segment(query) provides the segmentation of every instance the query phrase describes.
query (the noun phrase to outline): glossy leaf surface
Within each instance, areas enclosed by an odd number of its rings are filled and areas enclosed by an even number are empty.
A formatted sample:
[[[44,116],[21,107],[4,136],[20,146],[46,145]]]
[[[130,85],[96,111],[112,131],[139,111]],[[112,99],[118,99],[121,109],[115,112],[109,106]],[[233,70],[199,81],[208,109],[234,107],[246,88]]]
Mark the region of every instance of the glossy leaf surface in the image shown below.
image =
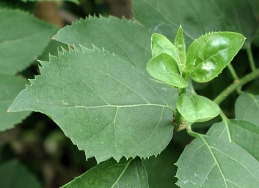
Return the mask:
[[[24,69],[29,65],[42,53],[44,49],[47,45],[56,30],[56,27],[44,22],[37,19],[27,13],[23,12],[19,10],[0,10],[0,34],[0,73],[13,74]],[[34,42],[37,41],[37,43]]]
[[[219,114],[220,110],[217,104],[206,98],[198,95],[194,95],[190,96],[185,94],[181,94],[177,100],[177,108],[180,113],[187,121],[192,122],[201,122],[206,121],[215,117]]]
[[[114,55],[102,50],[95,48],[92,50],[82,47],[82,50],[70,50],[69,54],[66,50],[57,57],[51,57],[50,63],[42,62],[41,72],[42,76],[37,76],[35,80],[31,80],[31,85],[21,92],[10,107],[10,111],[32,110],[44,113],[48,115],[55,121],[78,148],[85,151],[87,158],[94,156],[98,162],[104,161],[113,156],[117,161],[124,156],[128,158],[137,156],[144,157],[155,155],[161,152],[171,140],[173,132],[171,107],[167,103],[160,95],[160,91],[150,81],[148,77],[131,64]]]
[[[225,32],[216,32],[214,33],[210,33],[200,37],[193,42],[188,49],[187,54],[187,62],[185,71],[190,74],[192,79],[197,82],[206,82],[211,80],[220,74],[224,68],[228,65],[237,53],[241,48],[243,44],[245,39],[243,35],[237,33]]]
[[[11,128],[16,124],[20,122],[23,119],[30,114],[30,112],[26,112],[8,113],[7,110],[9,106],[10,106],[12,102],[18,94],[19,92],[25,88],[26,81],[12,75],[0,74],[0,123],[0,131],[3,131],[7,129]]]
[[[128,188],[132,187],[137,188],[148,188],[148,179],[147,174],[141,160],[137,158],[138,159],[131,159],[127,161],[123,159],[118,163],[112,159],[108,161],[98,165],[88,171],[82,175],[78,177],[61,188],[75,188],[73,187],[82,188],[88,187],[97,188],[102,188],[123,187]]]
[[[206,136],[199,136],[189,144],[185,149],[180,158],[177,162],[178,170],[176,175],[179,179],[177,185],[183,188],[192,188],[197,187],[204,188],[211,187],[215,188],[230,187],[253,187],[259,184],[259,162],[244,150],[240,147],[223,140]]]
[[[181,87],[187,87],[188,83],[187,81],[182,78],[177,62],[168,54],[164,53],[161,53],[157,56],[156,56],[149,61],[147,65],[147,70],[151,76],[168,84],[172,86]]]

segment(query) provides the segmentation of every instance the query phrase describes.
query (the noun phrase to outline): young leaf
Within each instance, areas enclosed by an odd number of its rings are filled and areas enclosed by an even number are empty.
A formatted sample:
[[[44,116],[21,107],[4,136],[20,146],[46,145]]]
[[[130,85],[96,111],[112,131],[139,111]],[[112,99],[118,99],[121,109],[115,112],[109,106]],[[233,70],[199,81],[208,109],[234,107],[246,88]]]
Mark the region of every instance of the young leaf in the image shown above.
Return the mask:
[[[62,187],[63,188],[86,187],[99,188],[120,187],[148,188],[148,179],[147,174],[141,161],[138,157],[137,159],[132,159],[128,160],[122,159],[118,164],[115,160],[111,159],[108,161],[98,165],[88,171]]]
[[[63,52],[59,54],[59,57],[50,57],[50,63],[42,62],[41,72],[42,76],[37,76],[35,80],[31,80],[31,86],[29,86],[19,94],[9,109],[11,111],[33,110],[47,114],[55,121],[78,148],[85,151],[87,158],[95,156],[98,162],[104,161],[113,156],[117,161],[124,156],[127,158],[136,156],[147,157],[160,153],[167,145],[170,141],[173,133],[172,118],[172,110],[166,101],[160,95],[159,91],[153,84],[148,77],[131,64],[114,55],[102,50],[95,48],[92,50],[82,47],[82,51],[77,49]]]
[[[153,35],[152,33],[151,41],[152,57],[155,57],[162,53],[166,53],[170,55],[178,65],[179,61],[178,52],[176,47],[164,36],[156,33],[154,33]]]
[[[186,52],[183,31],[182,27],[180,26],[176,35],[174,44],[178,51],[179,61],[179,67],[181,68],[185,66],[186,64]]]
[[[244,149],[259,161],[259,150],[258,146],[259,140],[259,126],[251,123],[247,121],[237,120],[229,120],[229,121],[217,123],[212,126],[209,130],[207,134],[209,136],[213,137],[217,137],[221,139],[238,145]]]
[[[188,82],[182,78],[177,62],[168,54],[164,53],[161,53],[157,56],[156,56],[149,61],[147,65],[147,70],[151,76],[168,84],[172,86],[179,87],[186,87],[188,86]]]
[[[179,159],[176,164],[178,166],[178,170],[176,176],[179,180],[176,184],[182,188],[189,188],[198,187],[202,188],[209,187],[217,188],[228,187],[254,187],[255,185],[259,185],[259,162],[244,150],[240,147],[223,140],[206,136],[199,136],[194,140],[187,146]]]
[[[179,96],[177,100],[177,108],[180,113],[187,121],[192,122],[201,122],[209,120],[215,117],[219,114],[220,110],[217,104],[207,98],[198,95],[194,95],[190,96],[185,94],[183,94]]]
[[[0,131],[3,131],[9,128],[12,128],[15,124],[20,122],[23,119],[30,114],[30,112],[26,112],[10,113],[7,112],[8,107],[10,106],[12,102],[21,90],[25,88],[26,81],[14,76],[10,75],[0,74],[0,92],[1,90],[0,97]]]
[[[42,53],[44,49],[47,45],[57,28],[49,24],[39,20],[28,14],[19,10],[7,10],[3,9],[5,10],[0,10],[0,34],[0,53],[1,51],[0,60],[0,72],[7,74],[13,74],[24,69],[31,63]]]
[[[6,163],[0,165],[0,175],[1,173],[0,180],[0,187],[5,188],[19,188],[23,187],[30,188],[38,188],[42,187],[35,177],[21,164],[17,161],[15,160],[13,160]]]
[[[188,49],[187,54],[186,67],[185,72],[190,74],[191,78],[197,82],[206,82],[211,80],[220,74],[225,67],[229,64],[237,53],[241,48],[243,44],[245,39],[243,35],[237,33],[227,32],[216,32],[214,33],[210,33],[200,37],[193,42]]]
[[[259,95],[255,96],[251,94],[247,93],[242,93],[238,98],[236,101],[235,106],[235,113],[236,119],[243,120],[250,122],[258,126],[259,126],[259,120],[258,116],[259,112]]]

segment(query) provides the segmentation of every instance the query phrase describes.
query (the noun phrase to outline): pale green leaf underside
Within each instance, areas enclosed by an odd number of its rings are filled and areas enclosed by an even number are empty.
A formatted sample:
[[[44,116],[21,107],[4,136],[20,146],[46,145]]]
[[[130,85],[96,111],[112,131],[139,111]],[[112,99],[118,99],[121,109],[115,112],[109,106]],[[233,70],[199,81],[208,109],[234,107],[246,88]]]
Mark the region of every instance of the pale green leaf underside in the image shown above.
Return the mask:
[[[0,167],[0,187],[5,188],[19,188],[23,187],[30,188],[40,188],[41,186],[39,182],[37,180],[24,166],[17,161],[13,160],[3,164]]]
[[[259,120],[258,116],[259,112],[259,96],[255,96],[251,94],[246,93],[242,93],[238,98],[235,105],[235,113],[236,119],[244,120],[252,123],[258,126],[259,126]]]
[[[173,132],[171,108],[164,99],[160,97],[160,93],[144,74],[135,67],[114,55],[96,48],[93,51],[83,47],[82,50],[72,50],[68,53],[60,54],[59,58],[51,57],[50,62],[52,63],[41,62],[42,66],[41,71],[42,76],[37,76],[35,80],[31,80],[32,86],[27,86],[27,88],[21,92],[10,107],[10,111],[16,111],[29,110],[38,111],[49,115],[61,128],[64,132],[80,149],[85,151],[87,158],[95,156],[98,162],[103,161],[113,156],[117,161],[123,156],[128,158],[137,156],[146,157],[160,153],[171,140]]]
[[[29,115],[29,112],[24,112],[8,113],[7,110],[9,106],[10,106],[12,102],[18,94],[19,92],[25,88],[26,81],[14,76],[10,75],[0,74],[0,123],[0,131],[4,131],[5,130],[11,128],[17,123],[18,123],[27,116]]]
[[[226,122],[222,122],[214,124],[210,129],[207,134],[208,135],[212,137],[217,137],[223,140],[228,141],[229,141],[238,145],[244,149],[254,157],[258,160],[259,160],[259,149],[258,145],[259,141],[259,126],[246,121],[238,120],[230,120]]]
[[[148,28],[150,28],[153,32],[160,33],[164,35],[173,41],[179,26],[182,25],[184,31],[187,47],[196,38],[209,32],[214,31],[231,31],[241,33],[247,38],[246,42],[246,46],[252,42],[257,30],[257,24],[256,17],[251,14],[252,9],[248,1],[241,1],[237,4],[235,0],[211,0],[207,1],[203,0],[162,0],[133,0],[133,8],[135,19],[137,20]]]
[[[24,69],[31,63],[42,53],[44,49],[47,45],[55,31],[56,31],[56,27],[53,26],[37,19],[27,13],[17,10],[0,10],[0,34],[0,73],[13,74]]]
[[[148,179],[147,174],[143,165],[140,159],[136,158],[137,159],[131,159],[127,161],[123,159],[118,163],[112,159],[96,166],[74,180],[62,187],[65,188],[85,188],[89,187],[94,188],[111,188],[115,187],[122,188],[148,188]]]
[[[259,185],[259,162],[244,150],[238,146],[235,145],[217,138],[214,138],[206,136],[199,136],[186,147],[180,158],[176,164],[178,166],[178,170],[176,175],[179,179],[177,183],[181,188],[192,188],[196,187],[203,188],[212,188],[247,187],[254,187],[255,185]]]
[[[168,54],[164,53],[160,53],[159,55],[153,58],[148,62],[147,66],[147,70],[151,76],[168,84],[174,87],[174,86],[179,87],[186,87],[188,86],[188,82],[182,78],[177,62]]]
[[[215,117],[219,114],[220,110],[217,104],[216,104],[207,98],[203,97],[204,96],[194,95],[190,96],[185,94],[183,94],[179,96],[177,100],[177,108],[179,112],[187,121],[192,122],[201,122],[209,120]]]

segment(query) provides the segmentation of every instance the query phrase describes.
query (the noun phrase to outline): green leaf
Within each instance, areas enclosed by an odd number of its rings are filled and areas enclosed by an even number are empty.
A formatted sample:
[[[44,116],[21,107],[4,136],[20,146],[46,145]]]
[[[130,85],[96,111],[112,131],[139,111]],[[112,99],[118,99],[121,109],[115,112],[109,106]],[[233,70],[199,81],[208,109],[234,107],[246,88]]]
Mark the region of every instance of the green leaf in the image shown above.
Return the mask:
[[[187,121],[192,122],[201,122],[209,120],[215,117],[219,114],[220,110],[217,104],[212,101],[209,99],[208,98],[197,95],[193,95],[191,96],[184,94],[183,94],[179,96],[177,100],[177,108],[180,113]]]
[[[241,48],[243,44],[245,39],[243,35],[237,33],[225,32],[216,32],[214,33],[210,33],[200,37],[193,42],[188,49],[187,54],[187,63],[186,67],[185,72],[190,73],[192,79],[198,82],[206,82],[211,80],[220,74],[225,67],[229,64]]]
[[[172,86],[181,87],[186,87],[188,86],[188,82],[182,78],[177,62],[168,54],[164,53],[161,53],[157,56],[156,56],[149,61],[147,65],[147,70],[149,74],[153,77],[166,83]]]
[[[206,136],[199,136],[189,144],[185,149],[180,158],[177,162],[178,170],[176,175],[179,179],[177,185],[183,188],[191,188],[198,187],[202,188],[209,187],[217,188],[228,187],[245,187],[243,188],[254,187],[255,185],[259,185],[259,162],[244,150],[241,148],[235,145],[217,138],[214,138]]]
[[[5,188],[19,188],[23,187],[30,188],[38,188],[42,187],[35,177],[21,164],[18,161],[14,160],[1,165],[0,166],[0,187]]]
[[[177,48],[165,37],[162,35],[155,33],[153,35],[152,33],[151,41],[152,57],[155,57],[162,53],[166,53],[170,55],[177,63],[178,65],[179,60]]]
[[[23,119],[30,114],[30,112],[26,112],[8,113],[7,110],[9,106],[10,106],[12,102],[21,90],[25,88],[26,81],[14,76],[10,75],[0,74],[0,123],[1,121],[0,127],[0,131],[3,131],[9,128],[11,128],[16,124],[20,122]]]
[[[148,178],[144,167],[140,159],[132,159],[128,160],[122,159],[118,164],[115,160],[111,159],[108,161],[98,165],[88,171],[74,180],[70,182],[61,188],[75,188],[73,187],[82,188],[90,187],[95,188],[104,188],[121,187],[125,188],[129,187],[140,188],[148,188]]]
[[[37,19],[30,15],[24,12],[17,10],[0,10],[0,34],[0,73],[13,74],[24,69],[38,57],[43,51],[45,47],[46,47],[52,36],[57,29],[53,26]]]
[[[74,3],[79,4],[79,0],[21,0],[19,1],[26,2],[35,2],[48,1],[56,2],[65,1],[69,1]]]
[[[209,32],[214,31],[229,31],[241,33],[247,38],[246,42],[244,46],[245,47],[251,43],[256,33],[258,27],[256,17],[252,14],[252,10],[249,1],[239,1],[237,4],[236,0],[208,0],[210,1],[202,0],[161,0],[133,0],[133,4],[134,18],[145,26],[153,31],[153,32],[162,34],[172,41],[176,35],[179,25],[183,26],[187,47],[196,38]],[[252,8],[256,9],[254,4]]]
[[[207,134],[209,136],[213,137],[217,137],[223,140],[228,141],[232,143],[234,143],[238,145],[244,149],[259,161],[259,148],[257,147],[259,142],[259,126],[246,121],[236,120],[230,120],[226,122],[222,122],[214,124],[209,130]]]
[[[35,80],[31,80],[31,86],[29,86],[19,94],[9,109],[11,111],[33,110],[47,114],[60,126],[63,131],[79,149],[85,151],[87,158],[95,156],[99,163],[113,156],[117,161],[124,156],[127,158],[136,156],[147,157],[160,153],[167,145],[171,140],[173,132],[172,119],[172,109],[165,100],[161,97],[160,92],[149,79],[148,77],[131,64],[114,55],[96,48],[92,50],[82,47],[82,51],[77,49],[66,52],[60,53],[58,58],[54,57],[49,58],[51,63],[42,62],[41,72],[42,76],[37,76]]]
[[[101,17],[99,18],[90,16],[90,17],[84,20],[82,19],[58,31],[54,38],[54,39],[70,45],[81,45],[91,49],[93,44],[99,48],[103,48],[112,53],[114,53],[121,58],[129,62],[146,72],[146,63],[151,59],[150,38],[152,34],[151,32],[137,22],[124,19],[119,19],[112,16],[108,18]]]
[[[181,153],[180,145],[172,144],[172,141],[167,148],[159,155],[155,157],[150,157],[149,159],[143,160],[142,161],[144,165],[148,175],[149,188],[180,188],[175,184],[178,179],[174,177],[176,173],[177,169],[177,168],[174,164],[178,159]]]
[[[248,47],[252,42],[257,32],[258,28],[258,23],[256,17],[253,13],[253,9],[250,4],[251,0],[248,1],[242,0],[237,3],[237,1],[235,0],[227,0],[229,1],[221,0],[215,0],[217,1],[210,0],[212,5],[216,7],[218,11],[219,19],[220,20],[222,25],[222,29],[217,29],[219,32],[219,30],[230,31],[241,33],[246,37],[246,40],[243,47]]]
[[[110,16],[112,17],[105,18],[101,16],[100,18],[90,16],[90,17],[84,20],[82,19],[78,21],[73,23],[71,26],[67,26],[58,31],[54,38],[55,39],[64,43],[72,45],[82,45],[90,49],[92,48],[93,44],[99,48],[103,48],[110,52],[114,53],[121,58],[126,61],[131,63],[137,67],[145,74],[149,76],[146,70],[147,62],[152,58],[150,46],[150,39],[152,34],[149,30],[138,23],[139,22],[124,19],[120,19]],[[161,83],[154,81],[152,82],[159,88],[161,93],[166,99],[170,100],[170,105],[175,107],[175,103],[178,93],[177,89],[171,87]],[[84,34],[87,33],[87,36]]]
[[[186,49],[184,39],[183,30],[181,26],[180,26],[176,35],[174,44],[176,47],[178,51],[179,59],[179,67],[182,69],[186,64]]]
[[[259,112],[259,96],[255,96],[251,94],[247,93],[242,93],[238,98],[235,104],[235,119],[238,119],[247,121],[259,126],[259,120],[258,116]]]

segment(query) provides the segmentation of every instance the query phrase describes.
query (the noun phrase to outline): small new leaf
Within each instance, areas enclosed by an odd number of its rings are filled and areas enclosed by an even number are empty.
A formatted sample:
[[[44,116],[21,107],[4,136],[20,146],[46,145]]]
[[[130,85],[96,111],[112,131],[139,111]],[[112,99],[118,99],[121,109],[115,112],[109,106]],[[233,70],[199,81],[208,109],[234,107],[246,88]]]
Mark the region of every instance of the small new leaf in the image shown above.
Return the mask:
[[[187,87],[188,83],[187,81],[183,79],[180,73],[180,71],[177,63],[169,54],[165,53],[162,53],[157,56],[153,58],[148,62],[147,66],[147,70],[151,76],[168,84],[172,86],[179,87],[184,88],[182,87]]]
[[[191,78],[197,82],[206,82],[211,80],[220,74],[225,67],[229,64],[241,48],[245,41],[245,37],[239,33],[227,32],[216,32],[214,33],[210,33],[200,37],[193,42],[188,49],[187,53],[186,66],[184,72],[188,73]]]
[[[176,35],[174,44],[178,51],[179,61],[179,67],[181,68],[185,66],[186,62],[186,50],[184,38],[183,31],[182,27],[180,26]]]
[[[155,57],[162,53],[166,53],[172,56],[173,59],[178,63],[179,63],[179,59],[177,49],[166,37],[160,34],[154,33],[153,35],[152,33],[151,41],[152,57]]]
[[[197,95],[187,96],[189,95],[183,94],[179,96],[179,98],[177,100],[177,108],[179,112],[187,121],[192,122],[203,122],[211,119],[215,117],[219,114],[220,110],[217,104],[216,104],[207,98]]]

